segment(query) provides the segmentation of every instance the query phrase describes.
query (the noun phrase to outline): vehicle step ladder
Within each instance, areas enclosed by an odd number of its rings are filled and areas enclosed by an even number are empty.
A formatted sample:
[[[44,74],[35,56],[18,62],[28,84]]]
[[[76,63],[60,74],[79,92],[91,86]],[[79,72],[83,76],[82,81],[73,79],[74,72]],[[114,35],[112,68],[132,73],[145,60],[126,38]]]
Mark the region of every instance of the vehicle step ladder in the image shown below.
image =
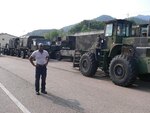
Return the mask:
[[[75,51],[73,59],[73,67],[79,67],[79,63],[81,56],[81,55],[80,51],[76,50]]]
[[[100,51],[99,60],[99,65],[100,67],[104,67],[105,63],[106,63],[106,59],[105,58],[107,50],[102,50]]]

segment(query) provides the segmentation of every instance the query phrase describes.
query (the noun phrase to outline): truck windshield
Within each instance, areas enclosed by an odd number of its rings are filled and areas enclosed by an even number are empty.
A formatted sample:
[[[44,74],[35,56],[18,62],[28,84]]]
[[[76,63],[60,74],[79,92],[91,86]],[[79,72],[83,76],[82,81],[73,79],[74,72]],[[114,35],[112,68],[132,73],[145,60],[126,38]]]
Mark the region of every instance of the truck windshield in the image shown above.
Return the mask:
[[[44,45],[50,45],[51,44],[50,41],[45,40],[41,40],[36,42],[38,43],[36,44],[42,43]]]
[[[141,35],[142,37],[146,37],[148,32],[148,27],[141,27]]]
[[[34,40],[33,43],[33,45],[39,45],[37,44],[42,43],[44,45],[51,45],[51,42],[46,40]]]
[[[119,23],[117,27],[117,36],[119,36],[128,37],[130,34],[129,35],[130,31],[129,33],[130,28],[129,30],[130,26],[131,25],[123,23]]]
[[[112,36],[113,28],[113,24],[108,24],[106,25],[106,29],[105,36],[107,37],[108,36]]]

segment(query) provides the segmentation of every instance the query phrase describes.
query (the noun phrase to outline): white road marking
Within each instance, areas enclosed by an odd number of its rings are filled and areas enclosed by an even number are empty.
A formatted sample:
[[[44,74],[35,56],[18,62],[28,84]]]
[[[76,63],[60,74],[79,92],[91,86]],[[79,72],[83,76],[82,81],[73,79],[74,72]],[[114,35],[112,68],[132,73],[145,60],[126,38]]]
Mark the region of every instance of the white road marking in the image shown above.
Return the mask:
[[[6,89],[4,85],[0,83],[0,87],[9,97],[22,111],[24,113],[31,113],[26,107],[21,104],[22,103],[18,101],[20,100],[18,100]]]

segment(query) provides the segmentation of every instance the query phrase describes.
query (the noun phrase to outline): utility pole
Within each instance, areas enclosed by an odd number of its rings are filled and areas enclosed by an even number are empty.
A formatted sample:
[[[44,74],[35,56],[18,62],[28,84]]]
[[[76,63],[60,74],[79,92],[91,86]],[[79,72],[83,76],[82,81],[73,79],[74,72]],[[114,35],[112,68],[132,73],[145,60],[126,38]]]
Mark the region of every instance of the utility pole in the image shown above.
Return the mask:
[[[129,20],[129,13],[127,13],[127,20]]]

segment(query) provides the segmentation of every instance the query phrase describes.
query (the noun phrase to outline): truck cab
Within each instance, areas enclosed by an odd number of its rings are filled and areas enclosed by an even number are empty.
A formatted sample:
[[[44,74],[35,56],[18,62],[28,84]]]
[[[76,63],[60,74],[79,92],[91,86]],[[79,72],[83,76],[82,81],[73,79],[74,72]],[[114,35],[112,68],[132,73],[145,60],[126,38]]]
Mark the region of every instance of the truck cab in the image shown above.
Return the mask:
[[[124,20],[111,20],[113,21],[106,22],[105,31],[105,37],[107,41],[107,49],[111,49],[112,46],[116,44],[122,44],[123,38],[126,38],[131,36],[132,23],[130,21]]]
[[[49,53],[51,43],[50,42],[50,41],[46,39],[42,36],[22,36],[24,37],[20,37],[20,54],[22,58],[25,58],[27,55],[29,57],[33,51],[37,50],[38,48],[38,44],[41,43],[44,45],[44,49],[48,51]]]

